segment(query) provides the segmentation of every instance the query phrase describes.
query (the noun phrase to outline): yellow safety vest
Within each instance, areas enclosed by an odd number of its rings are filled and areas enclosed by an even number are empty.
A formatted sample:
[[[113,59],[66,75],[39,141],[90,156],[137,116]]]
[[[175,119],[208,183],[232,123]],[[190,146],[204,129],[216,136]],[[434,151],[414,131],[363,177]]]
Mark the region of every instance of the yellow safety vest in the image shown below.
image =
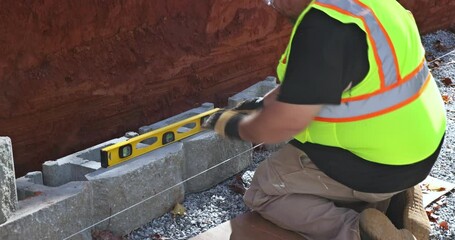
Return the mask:
[[[364,79],[357,85],[343,93],[341,105],[325,105],[309,127],[294,137],[301,142],[308,142],[345,149],[366,160],[378,163],[392,165],[405,165],[418,162],[430,156],[437,148],[445,131],[446,123],[444,104],[436,84],[426,64],[424,50],[421,44],[419,32],[411,13],[405,9],[395,0],[313,0],[299,17],[294,27],[289,44],[277,68],[277,75],[281,82],[285,79],[287,57],[291,50],[291,43],[297,27],[310,9],[314,8],[345,24],[354,23],[366,33],[368,46],[369,71]]]

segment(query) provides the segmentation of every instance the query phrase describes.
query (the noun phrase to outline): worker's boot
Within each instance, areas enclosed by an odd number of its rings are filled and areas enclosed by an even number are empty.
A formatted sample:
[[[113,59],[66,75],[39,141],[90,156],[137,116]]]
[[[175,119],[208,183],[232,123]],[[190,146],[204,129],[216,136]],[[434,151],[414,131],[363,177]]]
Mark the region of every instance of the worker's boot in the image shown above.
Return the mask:
[[[394,225],[388,218],[386,215],[376,209],[368,208],[360,213],[359,227],[360,231],[360,236],[362,240],[414,240],[416,239],[411,232],[406,229],[397,229]]]
[[[411,188],[410,188],[405,191],[405,205],[403,215],[403,222],[404,228],[408,230],[419,240],[428,240],[429,238],[431,228],[429,220],[423,205],[423,198],[421,189],[419,185],[417,185]]]
[[[392,197],[390,204],[387,211],[387,215],[397,228],[401,229],[402,228],[408,229],[418,240],[428,240],[430,232],[430,223],[426,214],[423,204],[423,199],[421,190],[419,186],[415,186]]]

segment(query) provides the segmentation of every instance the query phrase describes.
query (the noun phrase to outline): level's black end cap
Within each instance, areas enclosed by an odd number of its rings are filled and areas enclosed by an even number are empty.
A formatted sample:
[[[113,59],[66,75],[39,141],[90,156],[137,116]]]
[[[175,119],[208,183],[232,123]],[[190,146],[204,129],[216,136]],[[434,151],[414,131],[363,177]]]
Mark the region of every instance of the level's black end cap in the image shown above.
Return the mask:
[[[109,166],[108,163],[108,152],[106,151],[100,150],[101,161],[101,165],[103,168],[107,168]]]

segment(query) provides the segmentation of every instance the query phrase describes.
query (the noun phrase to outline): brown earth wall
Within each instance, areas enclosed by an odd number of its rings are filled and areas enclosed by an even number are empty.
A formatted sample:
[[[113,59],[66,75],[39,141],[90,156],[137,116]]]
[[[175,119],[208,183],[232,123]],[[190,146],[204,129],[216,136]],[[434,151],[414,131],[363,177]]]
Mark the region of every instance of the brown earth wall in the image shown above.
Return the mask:
[[[273,75],[276,62],[287,41],[291,26],[260,0],[134,0],[83,0],[73,1],[51,0],[1,0],[0,6],[0,136],[12,137],[16,171],[18,177],[30,171],[40,170],[43,161],[52,160],[121,135],[125,132],[179,113],[199,105],[204,102],[213,102],[218,106],[224,106],[228,97],[269,75]],[[455,10],[453,0],[400,1],[414,13],[423,33],[451,26],[455,22],[451,17]]]
[[[121,135],[128,131],[198,106],[204,102],[213,102],[220,106],[224,106],[228,97],[273,73],[277,58],[284,47],[290,27],[286,19],[280,18],[260,0],[194,0],[190,1],[174,0],[81,0],[73,1],[51,0],[23,1],[19,0],[1,0],[0,8],[0,135],[12,137],[17,177],[29,171],[41,169],[42,162],[52,160]]]
[[[413,13],[421,33],[427,33],[442,29],[447,29],[451,28],[455,26],[455,0],[397,0],[399,2]]]

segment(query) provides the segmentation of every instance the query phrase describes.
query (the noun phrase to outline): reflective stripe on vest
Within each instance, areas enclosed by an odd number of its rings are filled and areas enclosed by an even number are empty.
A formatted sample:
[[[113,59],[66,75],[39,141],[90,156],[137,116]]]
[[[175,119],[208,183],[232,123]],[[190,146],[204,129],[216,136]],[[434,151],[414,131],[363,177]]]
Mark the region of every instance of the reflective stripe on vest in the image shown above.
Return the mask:
[[[396,107],[418,96],[418,94],[430,76],[428,68],[425,63],[420,64],[418,72],[410,76],[409,80],[400,82],[401,84],[394,86],[390,89],[379,94],[375,94],[366,99],[352,100],[346,101],[338,105],[325,105],[321,110],[316,118],[317,121],[336,122],[359,120],[370,117],[396,109]]]
[[[345,0],[341,1],[327,0],[317,0],[315,4],[332,9],[346,15],[361,19],[364,24],[365,29],[368,33],[367,36],[369,37],[374,48],[374,53],[379,69],[381,81],[381,87],[388,86],[399,80],[397,58],[392,44],[382,25],[369,7],[361,3],[357,0]]]
[[[380,80],[380,89],[372,93],[362,95],[351,98],[343,98],[341,105],[325,105],[315,119],[319,121],[334,122],[338,122],[359,120],[371,117],[391,111],[402,105],[415,97],[420,91],[424,85],[425,81],[429,75],[429,71],[424,60],[413,72],[403,79],[400,75],[397,62],[397,57],[392,43],[384,28],[370,8],[357,0],[345,0],[341,1],[327,0],[318,0],[313,3],[337,11],[345,15],[360,19],[363,23],[369,39],[373,47],[373,50],[378,68]]]

